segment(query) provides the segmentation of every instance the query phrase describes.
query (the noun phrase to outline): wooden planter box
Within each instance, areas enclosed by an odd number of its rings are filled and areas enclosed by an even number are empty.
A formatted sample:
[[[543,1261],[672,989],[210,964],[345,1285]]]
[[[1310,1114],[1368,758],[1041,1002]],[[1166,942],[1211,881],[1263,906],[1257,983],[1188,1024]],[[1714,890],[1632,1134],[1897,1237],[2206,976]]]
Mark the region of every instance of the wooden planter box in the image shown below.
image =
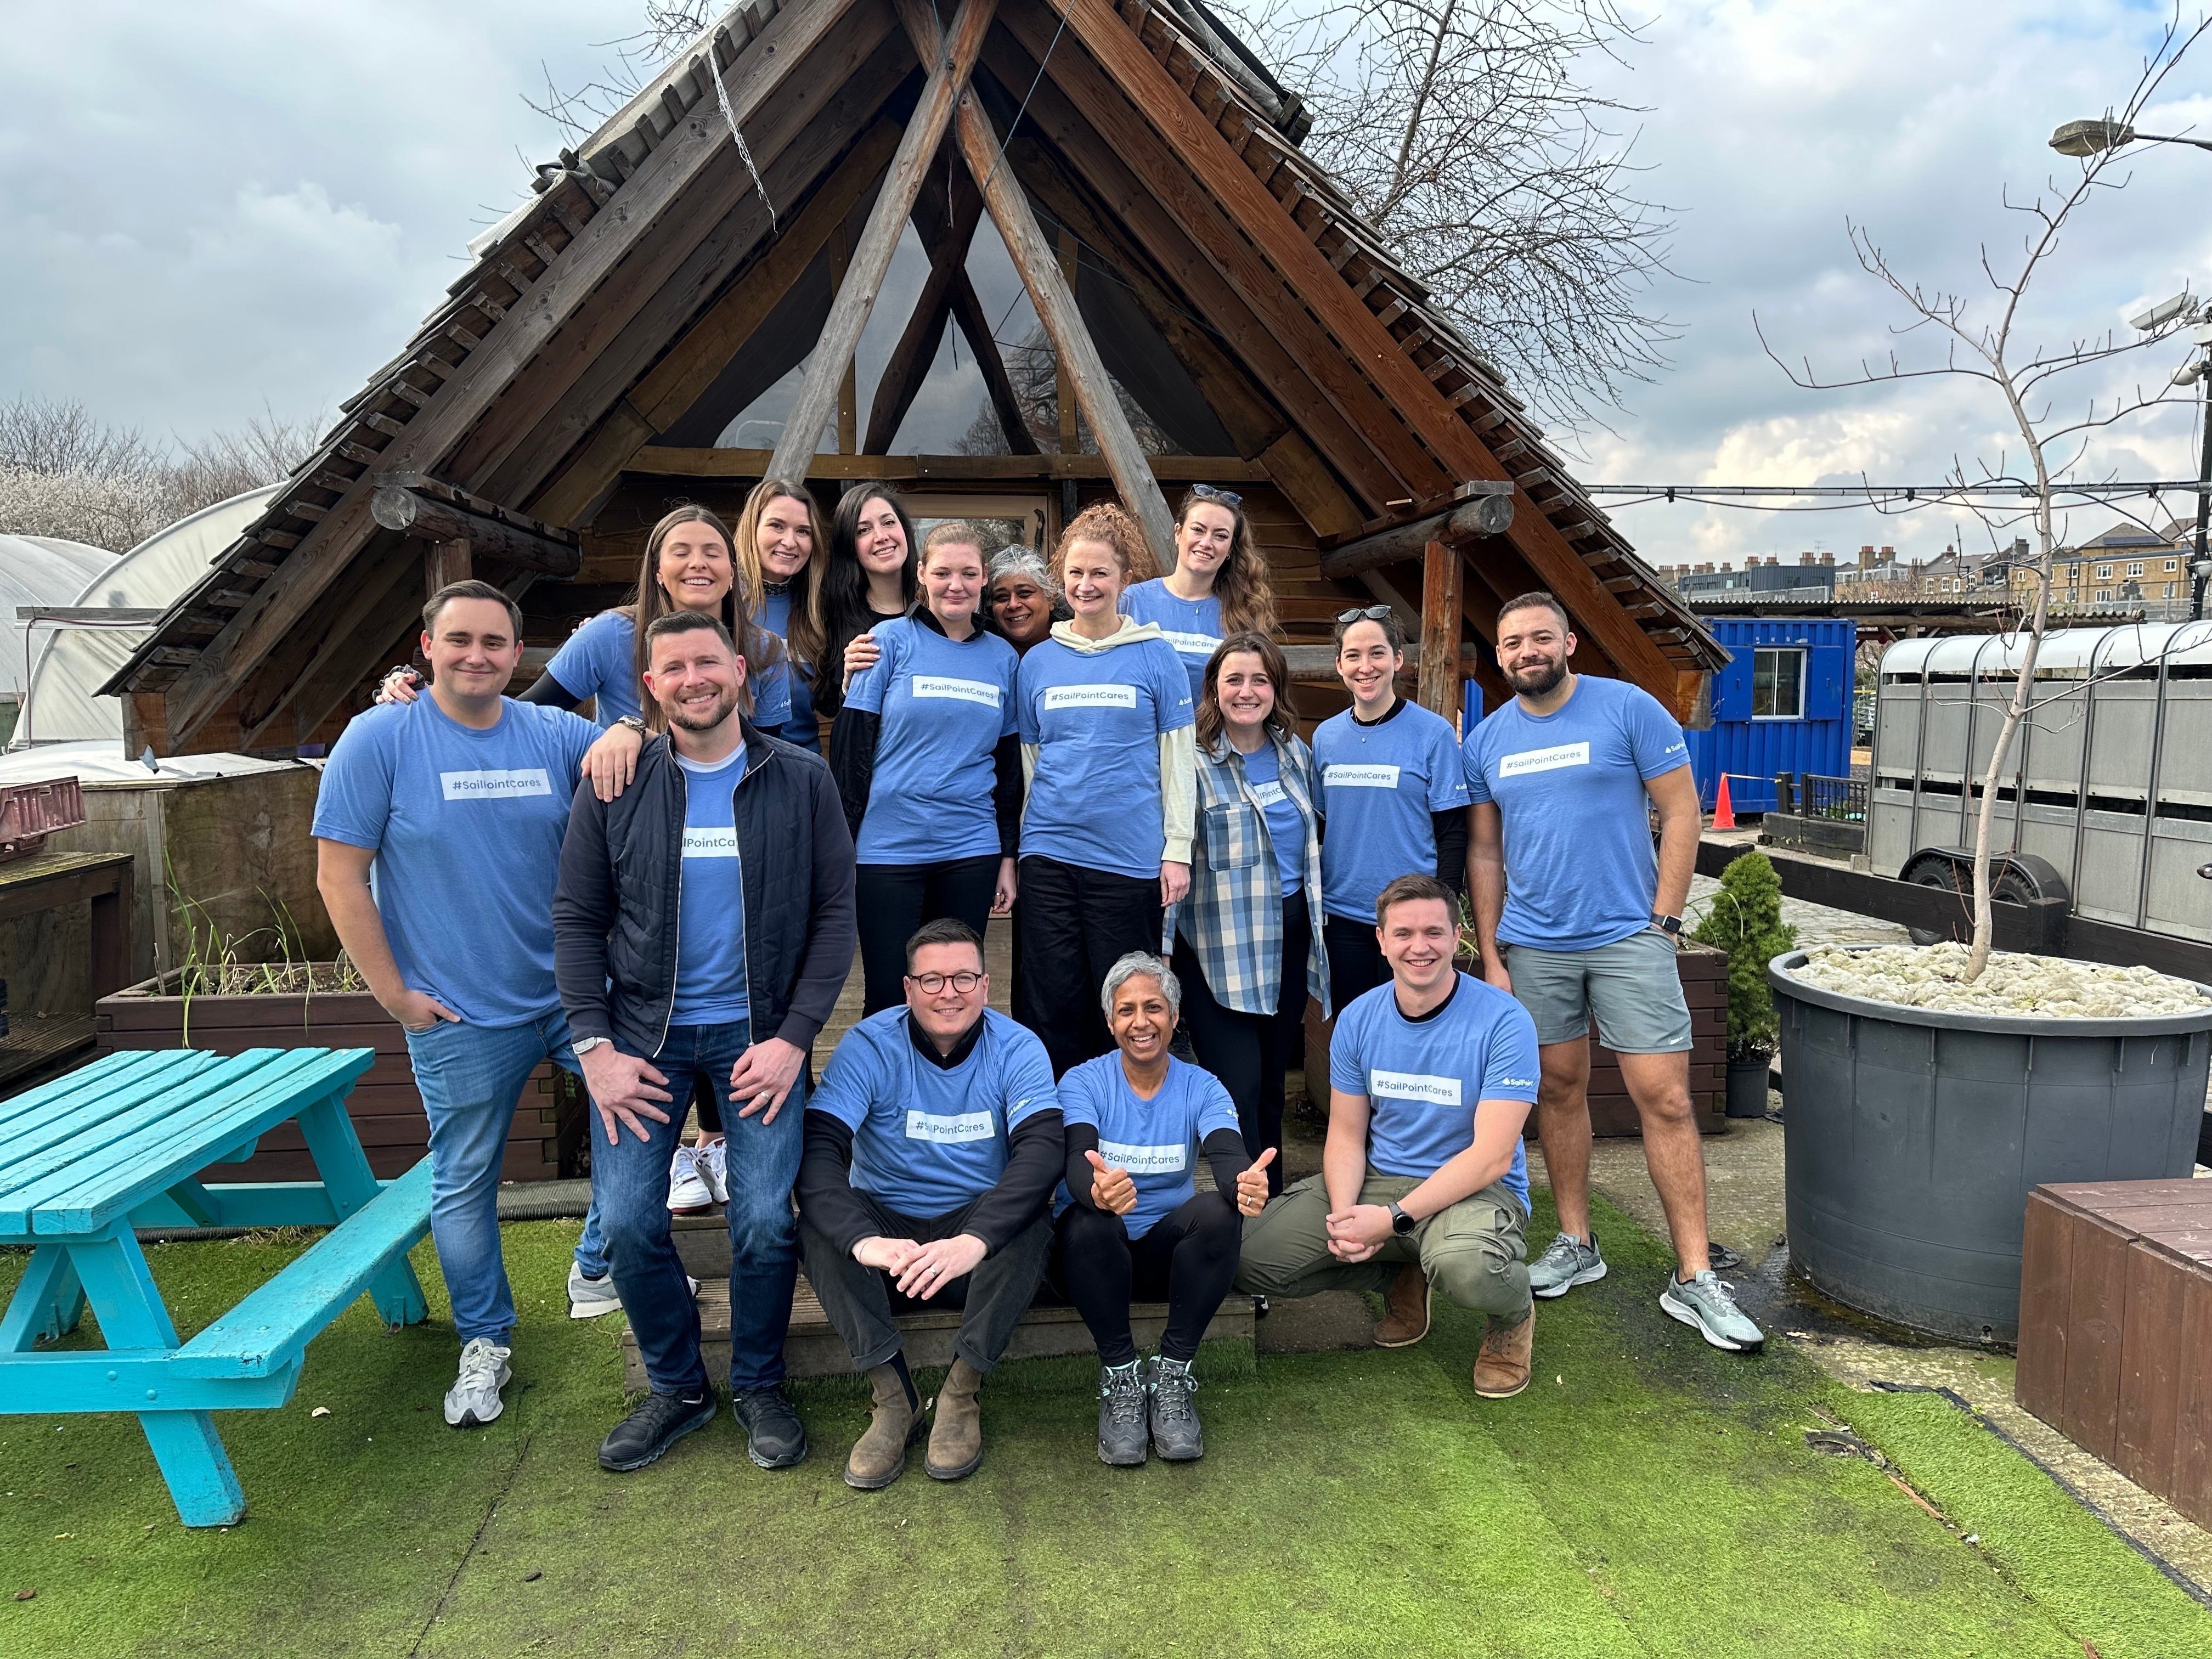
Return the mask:
[[[2025,1224],[2015,1396],[2018,1404],[2202,1526],[2212,1526],[2212,1181],[2176,1179],[2042,1186],[2031,1194]]]
[[[187,1002],[171,992],[179,977],[173,972],[101,999],[95,1005],[97,1051],[189,1047],[228,1055],[255,1048],[372,1048],[377,1057],[349,1096],[349,1111],[375,1175],[386,1180],[402,1175],[428,1152],[428,1127],[400,1025],[367,993],[290,995],[195,996]],[[559,1176],[562,1118],[580,1110],[580,1090],[556,1082],[560,1074],[549,1062],[532,1073],[511,1128],[501,1173],[503,1181],[539,1181]],[[264,1136],[253,1157],[240,1165],[223,1166],[220,1178],[242,1182],[306,1181],[318,1178],[296,1126],[287,1125]]]
[[[1724,951],[1685,939],[1675,960],[1693,1024],[1689,1085],[1698,1127],[1705,1133],[1723,1133],[1727,1126],[1725,1106],[1727,957]],[[1640,1136],[1640,1121],[1613,1054],[1598,1042],[1593,1022],[1589,1100],[1594,1134],[1608,1137]],[[1321,1020],[1317,1005],[1310,1000],[1305,1024],[1306,1072],[1310,1099],[1326,1112],[1328,1046],[1333,1023]],[[1530,1141],[1538,1139],[1535,1115],[1532,1110],[1525,1133]]]

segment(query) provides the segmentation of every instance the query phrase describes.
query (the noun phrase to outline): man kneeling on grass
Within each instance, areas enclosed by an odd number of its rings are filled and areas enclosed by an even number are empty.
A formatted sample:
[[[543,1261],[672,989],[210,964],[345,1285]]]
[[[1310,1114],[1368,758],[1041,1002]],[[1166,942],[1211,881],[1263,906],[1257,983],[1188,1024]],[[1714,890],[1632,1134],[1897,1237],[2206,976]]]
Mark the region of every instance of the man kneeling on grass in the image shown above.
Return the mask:
[[[872,1423],[850,1455],[844,1478],[854,1488],[873,1491],[897,1480],[925,1421],[893,1315],[933,1303],[964,1310],[929,1436],[926,1470],[933,1480],[957,1480],[973,1472],[982,1458],[977,1390],[1000,1358],[1039,1284],[1052,1237],[1047,1203],[1064,1170],[1062,1115],[1045,1048],[1030,1030],[987,1007],[989,988],[980,939],[964,922],[949,917],[925,924],[906,945],[905,1004],[863,1018],[842,1040],[805,1113],[805,1149],[797,1185],[805,1269],[826,1315],[873,1388]]]
[[[1378,941],[1392,980],[1355,1000],[1339,1014],[1331,1045],[1330,1111],[1322,1175],[1295,1184],[1247,1225],[1237,1288],[1253,1294],[1293,1297],[1337,1288],[1387,1291],[1389,1310],[1376,1329],[1380,1346],[1408,1346],[1427,1334],[1432,1285],[1453,1302],[1490,1316],[1473,1376],[1476,1393],[1504,1399],[1524,1389],[1529,1378],[1534,1310],[1524,1255],[1528,1188],[1521,1132],[1538,1089],[1534,1024],[1513,998],[1453,968],[1459,914],[1451,890],[1431,876],[1408,874],[1385,885],[1376,902]]]

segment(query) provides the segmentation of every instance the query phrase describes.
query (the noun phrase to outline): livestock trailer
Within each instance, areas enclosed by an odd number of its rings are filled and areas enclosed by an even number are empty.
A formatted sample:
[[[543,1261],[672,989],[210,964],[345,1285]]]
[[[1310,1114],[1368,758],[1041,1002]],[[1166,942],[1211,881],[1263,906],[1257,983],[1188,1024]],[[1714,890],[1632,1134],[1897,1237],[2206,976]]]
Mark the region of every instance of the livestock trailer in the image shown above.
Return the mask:
[[[1686,732],[1692,770],[1705,809],[1713,809],[1722,774],[1729,775],[1732,806],[1737,812],[1777,811],[1777,775],[1802,774],[1849,778],[1856,624],[1849,620],[1790,618],[1708,619],[1714,637],[1733,654],[1730,662],[1712,677],[1711,726]]]
[[[2001,898],[2066,898],[2077,916],[2212,943],[2212,621],[2054,631],[2045,637],[2037,660],[2029,707],[1996,792],[1992,845],[2006,855],[1992,878]],[[1874,873],[1950,888],[1973,842],[1983,783],[2028,643],[2021,634],[1902,640],[1885,652],[1880,665],[1869,815],[1869,855]]]

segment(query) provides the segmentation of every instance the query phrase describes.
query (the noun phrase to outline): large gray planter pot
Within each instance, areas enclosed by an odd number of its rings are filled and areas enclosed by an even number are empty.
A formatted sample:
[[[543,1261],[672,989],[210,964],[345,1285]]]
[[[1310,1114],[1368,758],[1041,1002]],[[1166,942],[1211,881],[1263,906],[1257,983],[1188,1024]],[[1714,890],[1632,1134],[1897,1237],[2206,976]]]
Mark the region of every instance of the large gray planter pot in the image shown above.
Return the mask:
[[[1788,1242],[1792,1262],[1816,1288],[1848,1308],[1952,1340],[2013,1344],[2019,1330],[2021,1244],[2027,1195],[2039,1183],[2185,1177],[2192,1170],[2212,1054],[2212,1007],[2184,1015],[2118,1019],[1991,1017],[1898,1006],[1822,989],[1791,976],[1807,954],[1796,951],[1770,963],[1789,1097],[1784,1120]]]

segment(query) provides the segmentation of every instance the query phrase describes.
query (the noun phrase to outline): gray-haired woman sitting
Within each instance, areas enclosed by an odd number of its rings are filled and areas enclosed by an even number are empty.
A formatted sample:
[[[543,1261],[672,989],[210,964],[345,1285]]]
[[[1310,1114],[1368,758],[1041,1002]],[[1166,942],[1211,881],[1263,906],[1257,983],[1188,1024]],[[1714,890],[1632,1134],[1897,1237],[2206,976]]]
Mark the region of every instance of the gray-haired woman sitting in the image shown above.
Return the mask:
[[[1176,975],[1159,956],[1132,951],[1115,961],[1104,980],[1101,1001],[1117,1051],[1075,1066],[1059,1082],[1068,1159],[1057,1225],[1057,1281],[1088,1324],[1102,1359],[1097,1453],[1110,1466],[1142,1465],[1149,1443],[1164,1460],[1188,1461],[1202,1455],[1202,1433],[1190,1398],[1197,1384],[1191,1367],[1206,1328],[1231,1288],[1238,1261],[1243,1215],[1258,1215],[1267,1201],[1266,1168],[1274,1154],[1248,1160],[1234,1103],[1216,1078],[1169,1054],[1182,994]],[[1131,1300],[1166,1301],[1170,1310],[1159,1355],[1147,1370],[1133,1344]],[[1202,1148],[1212,1165],[1216,1191],[1197,1193],[1194,1155]]]

